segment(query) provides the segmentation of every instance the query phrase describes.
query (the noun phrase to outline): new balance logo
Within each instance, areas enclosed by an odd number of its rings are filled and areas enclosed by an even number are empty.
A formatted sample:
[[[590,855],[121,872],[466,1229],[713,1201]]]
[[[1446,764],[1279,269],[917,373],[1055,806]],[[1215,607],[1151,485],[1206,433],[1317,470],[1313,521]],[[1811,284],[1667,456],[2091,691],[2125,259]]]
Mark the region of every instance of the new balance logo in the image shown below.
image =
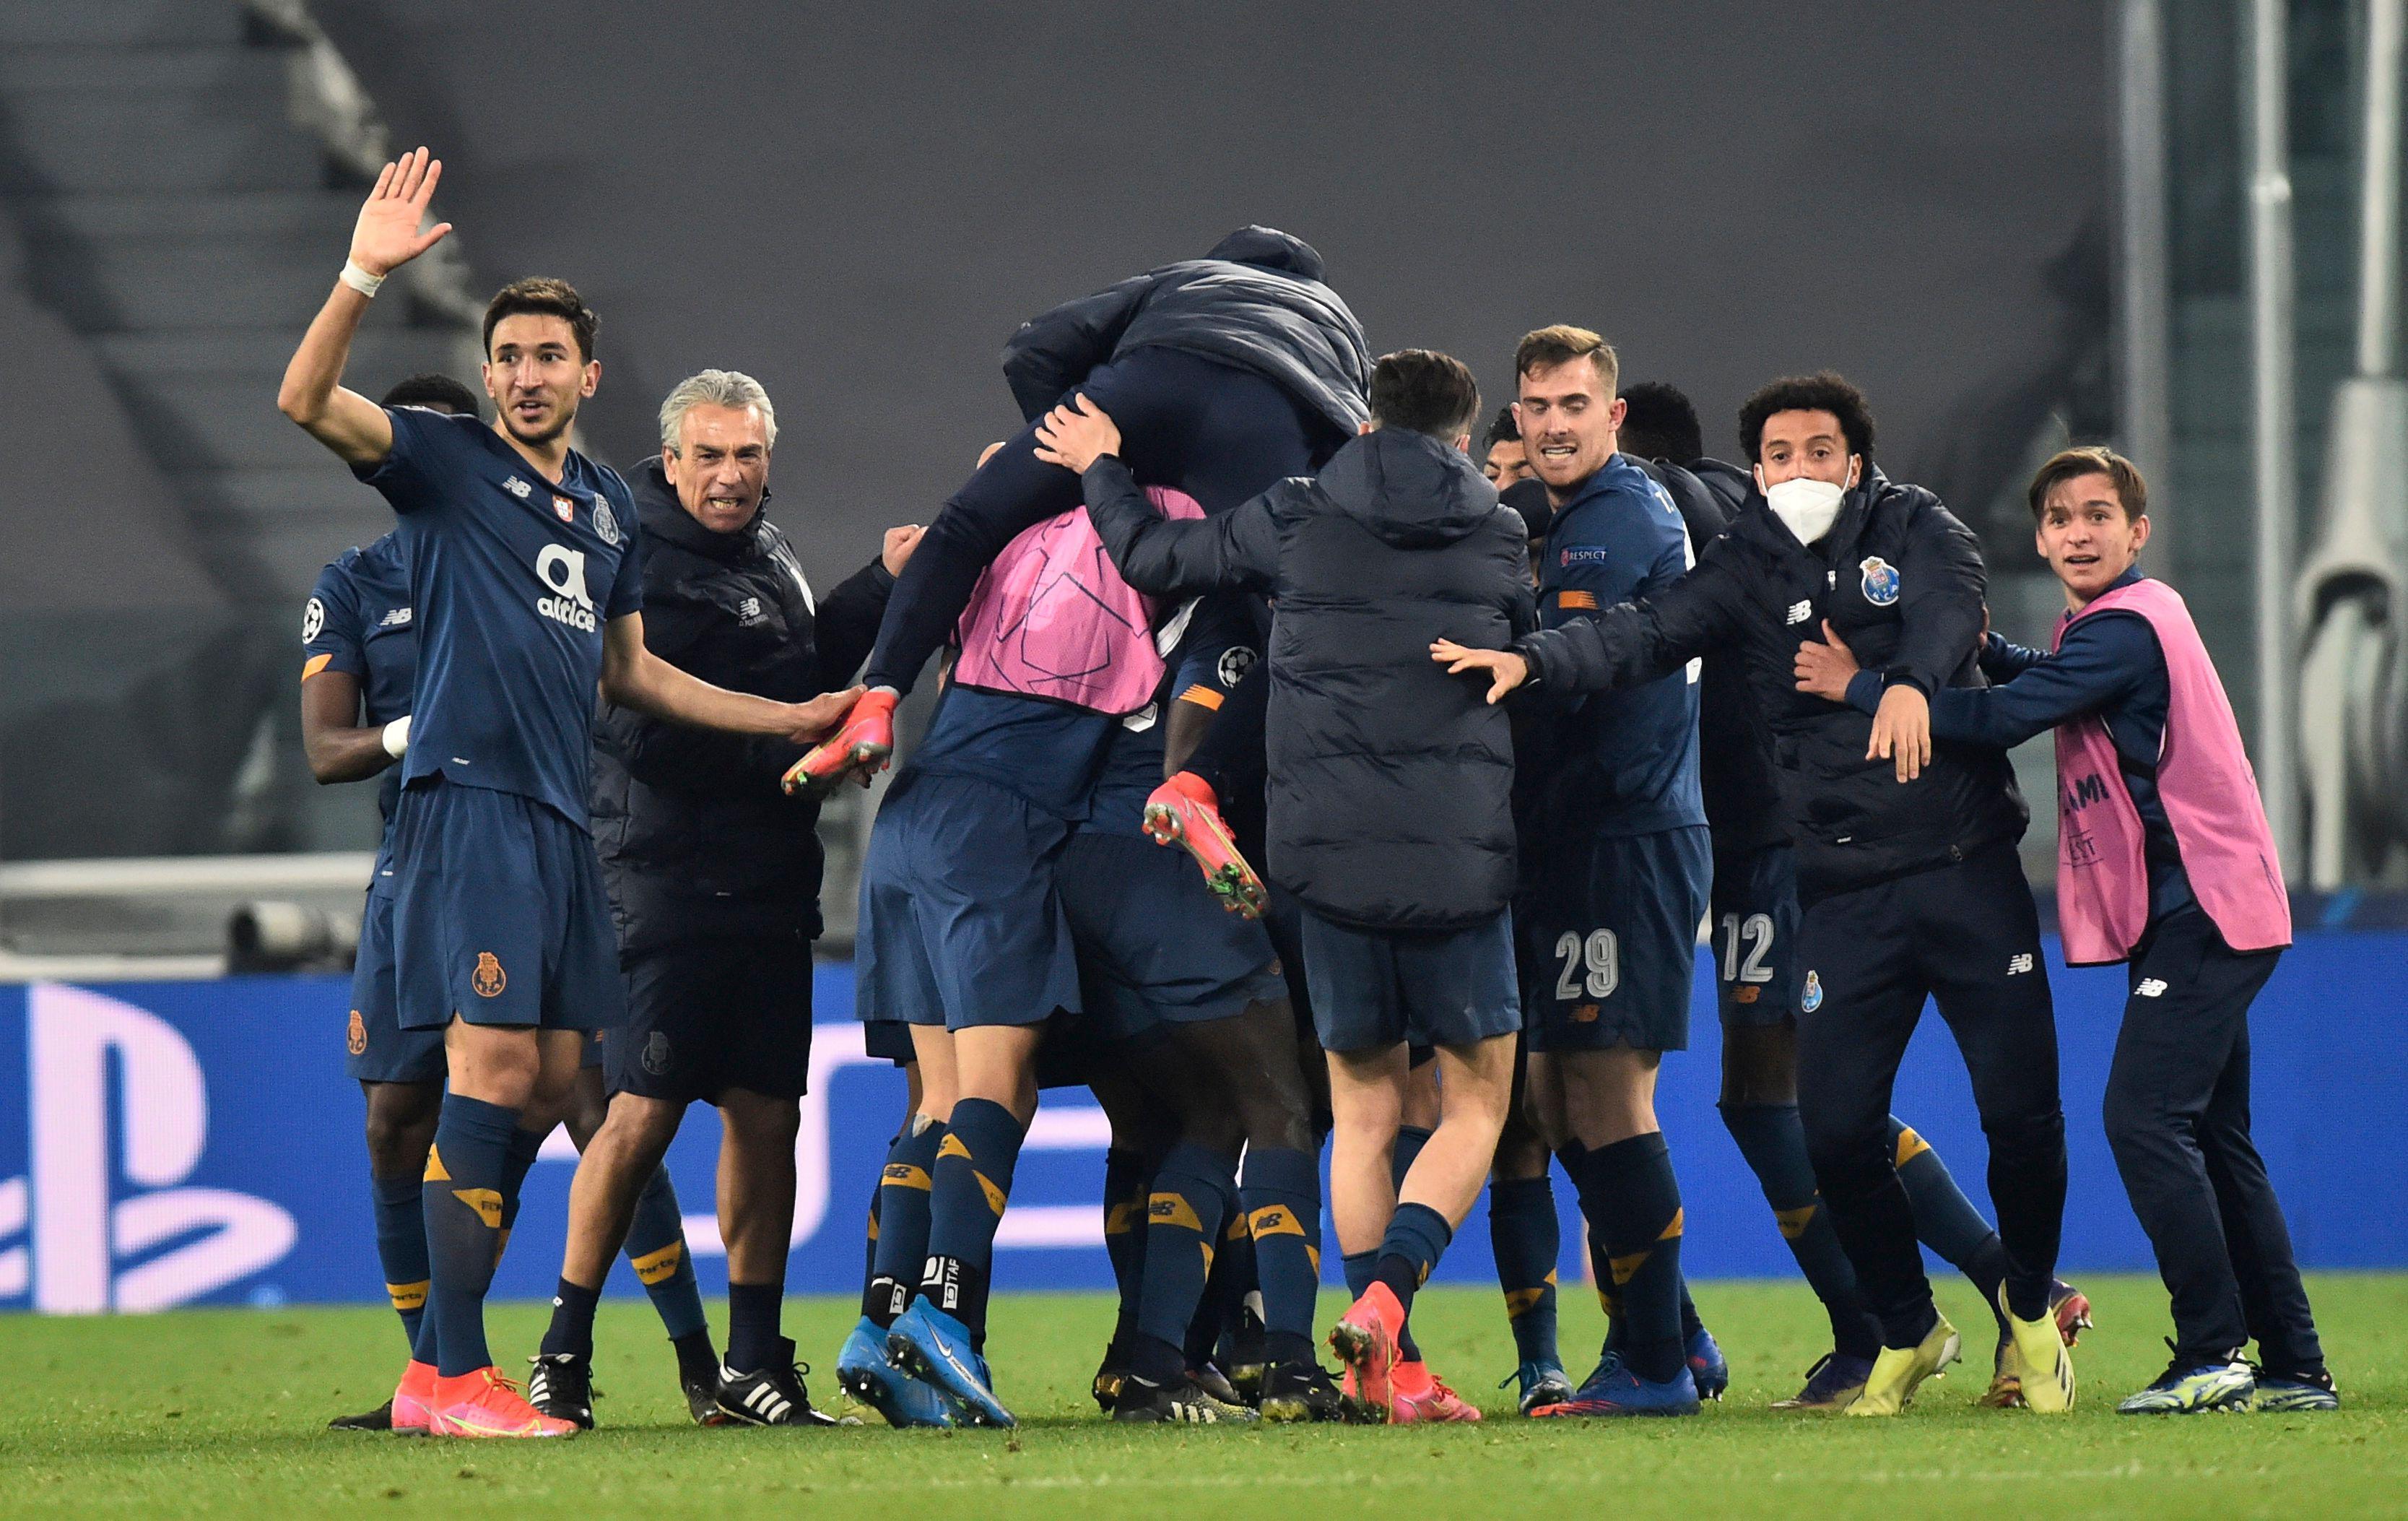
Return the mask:
[[[386,627],[407,626],[412,620],[412,609],[408,607],[399,607],[390,610],[380,620],[380,626]]]
[[[2140,982],[2135,989],[2136,996],[2152,998],[2161,997],[2170,985],[2164,979],[2147,978]]]
[[[1790,606],[1786,613],[1785,624],[1792,626],[1807,622],[1812,618],[1812,605],[1810,601],[1801,600]]]
[[[764,616],[762,605],[758,598],[749,596],[742,599],[738,606],[738,611],[740,623],[749,625],[763,621]]]
[[[2012,955],[2007,966],[2007,976],[2029,973],[2034,969],[2035,961],[2033,954],[2022,953]]]

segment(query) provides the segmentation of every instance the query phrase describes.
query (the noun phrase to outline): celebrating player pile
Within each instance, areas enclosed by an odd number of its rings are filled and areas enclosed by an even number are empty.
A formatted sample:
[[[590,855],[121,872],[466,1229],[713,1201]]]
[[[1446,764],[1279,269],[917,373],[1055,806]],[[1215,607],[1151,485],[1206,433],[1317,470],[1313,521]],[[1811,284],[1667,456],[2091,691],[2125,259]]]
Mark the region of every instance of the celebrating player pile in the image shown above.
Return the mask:
[[[2140,573],[2146,491],[2127,461],[2092,450],[2053,460],[2031,488],[2039,541],[2072,609],[2050,653],[1986,639],[1979,550],[1937,497],[1880,472],[1866,398],[1835,374],[1774,381],[1741,410],[1744,469],[1708,459],[1687,400],[1664,384],[1623,388],[1612,347],[1584,327],[1541,327],[1512,352],[1517,395],[1470,458],[1481,398],[1465,365],[1424,349],[1371,353],[1309,244],[1260,226],[1024,323],[1005,365],[1025,420],[920,531],[891,529],[873,562],[822,602],[767,507],[775,410],[749,376],[706,369],[672,391],[638,491],[568,441],[599,378],[594,313],[565,281],[517,280],[486,311],[481,377],[494,423],[435,379],[375,403],[339,384],[353,333],[383,281],[450,232],[427,215],[442,169],[422,148],[384,168],[278,403],[394,506],[396,531],[330,567],[306,618],[305,727],[322,782],[394,771],[349,1038],[369,1106],[380,1249],[412,1348],[389,1410],[337,1424],[470,1438],[564,1436],[594,1425],[593,1313],[610,1257],[624,1249],[658,1302],[698,1423],[823,1426],[780,1322],[820,882],[815,798],[889,763],[896,704],[940,647],[952,659],[929,732],[883,797],[862,873],[859,1001],[873,1050],[908,1069],[910,1099],[877,1184],[860,1320],[836,1356],[843,1388],[894,1427],[1014,1424],[986,1333],[996,1234],[1042,1087],[1088,1086],[1112,1122],[1103,1208],[1121,1307],[1094,1389],[1126,1423],[1479,1420],[1414,1343],[1413,1299],[1485,1184],[1525,1415],[1694,1417],[1730,1380],[1680,1271],[1687,1216],[1654,1100],[1663,1054],[1683,1049],[1701,918],[1724,984],[1723,1115],[1829,1319],[1833,1347],[1779,1409],[1896,1417],[1961,1349],[1921,1270],[1927,1243],[1977,1284],[2000,1332],[1986,1406],[2066,1413],[2089,1301],[2054,1274],[2067,1170],[2049,984],[2016,842],[2028,821],[2003,752],[2052,726],[2070,789],[2058,889],[2071,959],[2133,969],[2106,1117],[2119,1168],[2174,1293],[2175,1360],[2126,1412],[2330,1408],[2337,1400],[2246,1117],[2247,1009],[2289,938],[2279,874],[2229,708],[2178,596]],[[523,1397],[487,1350],[481,1306],[538,1146],[565,1119],[583,1146],[553,1320]],[[1959,1044],[1989,1141],[1995,1231],[1890,1106],[1900,1058],[1929,998]],[[695,1099],[722,1114],[721,1226],[732,1280],[726,1358],[712,1353],[660,1156]],[[1610,1334],[1577,1386],[1555,1344],[1554,1158],[1574,1186]],[[1324,1145],[1351,1305],[1316,1347]],[[600,1045],[609,1095],[578,1073]]]

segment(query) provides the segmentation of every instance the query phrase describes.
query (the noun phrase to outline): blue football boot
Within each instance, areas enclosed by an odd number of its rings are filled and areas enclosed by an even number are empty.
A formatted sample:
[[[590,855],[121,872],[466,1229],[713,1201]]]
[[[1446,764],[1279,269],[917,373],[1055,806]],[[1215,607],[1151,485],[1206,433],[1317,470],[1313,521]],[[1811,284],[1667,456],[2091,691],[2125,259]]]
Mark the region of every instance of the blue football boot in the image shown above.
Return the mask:
[[[1780,1411],[1841,1412],[1853,1402],[1862,1392],[1874,1366],[1872,1359],[1834,1352],[1819,1359],[1810,1370],[1805,1383],[1797,1395],[1775,1402],[1770,1408]]]
[[[1529,1413],[1535,1418],[1583,1416],[1682,1416],[1698,1414],[1700,1405],[1694,1378],[1685,1365],[1670,1381],[1655,1382],[1641,1379],[1616,1354],[1609,1352],[1570,1399],[1556,1404],[1534,1408]]]
[[[2341,1400],[2329,1371],[2320,1370],[2312,1373],[2272,1373],[2260,1368],[2255,1370],[2254,1393],[2246,1409],[2261,1413],[2286,1413],[2333,1411],[2340,1408]]]
[[[991,1376],[984,1358],[974,1350],[970,1334],[957,1319],[918,1299],[890,1327],[886,1341],[887,1356],[897,1369],[935,1387],[953,1405],[961,1423],[1005,1428],[1016,1426],[1015,1417],[996,1399],[990,1386]]]
[[[954,1424],[949,1404],[936,1388],[901,1371],[888,1361],[883,1347],[884,1332],[865,1315],[842,1344],[837,1364],[838,1382],[851,1396],[876,1411],[893,1428],[934,1427],[951,1428]]]
[[[1558,1404],[1571,1398],[1574,1389],[1560,1363],[1550,1360],[1529,1360],[1523,1363],[1496,1386],[1500,1389],[1518,1384],[1517,1409],[1526,1416],[1539,1407]]]
[[[1729,1385],[1729,1366],[1710,1332],[1701,1325],[1686,1344],[1684,1356],[1699,1399],[1719,1401]]]

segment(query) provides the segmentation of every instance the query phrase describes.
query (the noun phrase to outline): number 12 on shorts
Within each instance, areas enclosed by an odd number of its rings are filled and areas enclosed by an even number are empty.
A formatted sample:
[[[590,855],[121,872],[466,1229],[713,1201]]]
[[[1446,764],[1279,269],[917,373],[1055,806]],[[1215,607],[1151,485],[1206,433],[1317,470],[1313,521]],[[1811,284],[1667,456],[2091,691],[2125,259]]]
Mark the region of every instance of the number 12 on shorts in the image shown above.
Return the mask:
[[[1613,930],[1599,928],[1584,936],[1576,931],[1567,931],[1556,940],[1555,954],[1564,960],[1555,993],[1564,1002],[1598,1001],[1612,996],[1619,984],[1618,940]]]
[[[1742,917],[1736,911],[1720,916],[1718,965],[1721,982],[1756,984],[1770,983],[1774,969],[1766,964],[1774,940],[1774,923],[1770,913],[1755,912]],[[1743,940],[1747,945],[1747,953],[1742,960],[1740,950]]]

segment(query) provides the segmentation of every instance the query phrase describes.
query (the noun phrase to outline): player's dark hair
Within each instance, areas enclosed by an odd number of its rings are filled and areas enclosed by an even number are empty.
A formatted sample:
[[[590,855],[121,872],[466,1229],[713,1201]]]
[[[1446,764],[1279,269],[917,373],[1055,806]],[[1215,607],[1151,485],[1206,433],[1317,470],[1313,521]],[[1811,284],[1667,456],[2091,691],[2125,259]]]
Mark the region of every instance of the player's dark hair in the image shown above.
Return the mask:
[[[480,415],[480,406],[476,393],[457,379],[439,373],[429,372],[410,376],[393,386],[380,399],[380,405],[388,408],[408,406],[424,408],[458,415],[476,417]]]
[[[1635,457],[1687,465],[1704,456],[1701,423],[1695,406],[1684,393],[1667,382],[1648,381],[1627,387],[1620,393],[1627,409],[1618,436],[1618,451]]]
[[[494,333],[499,322],[511,315],[529,314],[556,316],[569,323],[582,362],[594,360],[598,316],[568,282],[557,279],[538,277],[520,280],[503,287],[490,302],[483,318],[482,334],[484,352],[490,359]]]
[[[1468,432],[1481,406],[1477,383],[1468,366],[1451,356],[1428,350],[1403,350],[1382,356],[1375,364],[1369,390],[1371,417],[1382,426],[1401,428],[1450,440]]]
[[[2102,446],[2070,448],[2056,454],[2042,466],[2028,489],[2028,502],[2037,524],[2043,516],[2049,494],[2060,484],[2093,473],[2108,475],[2128,522],[2136,522],[2147,514],[2147,488],[2142,474],[2129,460]]]
[[[1501,408],[1486,431],[1482,446],[1483,454],[1504,442],[1519,442],[1521,438],[1512,408],[1510,404]]]
[[[1825,411],[1837,417],[1850,452],[1871,464],[1876,425],[1863,392],[1835,371],[1824,370],[1810,376],[1787,377],[1774,380],[1747,398],[1740,412],[1740,439],[1745,462],[1757,464],[1763,426],[1771,416],[1784,411]]]
[[[1619,377],[1618,358],[1612,347],[1597,332],[1570,324],[1555,324],[1528,332],[1517,344],[1514,358],[1516,379],[1583,358],[1590,359],[1609,399],[1615,394]]]

